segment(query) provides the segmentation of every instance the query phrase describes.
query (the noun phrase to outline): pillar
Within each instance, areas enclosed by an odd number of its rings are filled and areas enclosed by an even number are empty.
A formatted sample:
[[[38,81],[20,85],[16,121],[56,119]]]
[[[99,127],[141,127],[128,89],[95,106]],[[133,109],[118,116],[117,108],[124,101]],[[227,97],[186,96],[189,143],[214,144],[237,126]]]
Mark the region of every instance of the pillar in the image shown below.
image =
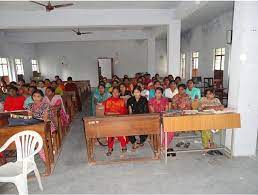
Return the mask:
[[[179,20],[174,20],[168,25],[167,38],[167,53],[168,69],[168,74],[172,74],[174,77],[180,75],[180,50],[181,32],[181,21]]]
[[[155,35],[154,37],[151,33],[148,38],[148,71],[153,77],[156,72],[155,66],[155,62],[156,64],[155,59],[156,54],[155,49]]]
[[[229,107],[235,108],[241,115],[241,128],[234,131],[233,142],[233,156],[252,156],[256,155],[257,130],[258,128],[258,103],[257,99],[258,95],[258,91],[256,87],[258,83],[258,57],[257,53],[258,49],[258,25],[257,21],[258,15],[258,2],[254,2],[236,1],[234,6],[233,29],[233,37],[232,44],[229,67]],[[226,140],[229,141],[230,133],[227,132]]]

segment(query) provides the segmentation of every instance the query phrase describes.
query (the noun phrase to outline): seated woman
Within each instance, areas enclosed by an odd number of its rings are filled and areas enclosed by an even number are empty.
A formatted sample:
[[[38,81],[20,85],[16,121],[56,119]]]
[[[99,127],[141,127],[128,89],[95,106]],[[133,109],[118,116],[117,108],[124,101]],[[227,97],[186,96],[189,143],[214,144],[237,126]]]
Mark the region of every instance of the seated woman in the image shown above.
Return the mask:
[[[199,109],[202,110],[212,109],[217,110],[223,110],[224,108],[224,106],[223,106],[218,98],[215,98],[214,90],[212,89],[207,89],[205,93],[205,97],[201,98],[200,107]],[[202,143],[204,148],[206,149],[213,148],[214,146],[213,138],[211,130],[204,130],[206,131],[201,131],[202,135]],[[215,152],[215,154],[220,152],[218,151],[210,151],[207,153],[213,155]]]
[[[44,100],[44,95],[42,91],[37,89],[32,93],[32,98],[34,102],[28,107],[29,115],[33,116],[33,118],[46,121],[49,120],[51,121],[51,132],[54,132],[56,129],[55,125],[52,121],[51,119],[53,119],[53,114],[50,108],[50,103],[49,105],[46,101],[42,101]]]
[[[160,81],[156,80],[155,82],[154,80],[154,85],[153,89],[150,89],[149,92],[149,97],[150,99],[155,97],[155,90],[157,87],[161,87],[161,85]]]
[[[41,90],[45,95],[46,86],[45,88],[45,82],[43,80],[39,80],[41,81],[38,81],[37,89]]]
[[[157,87],[155,90],[155,97],[151,99],[150,98],[149,105],[149,109],[151,113],[156,113],[167,112],[169,109],[169,103],[167,98],[163,97],[163,89],[161,87]],[[168,133],[167,145],[168,145],[172,142],[174,135],[173,131]],[[162,144],[164,147],[165,140],[164,138],[162,141],[163,142]],[[174,150],[171,148],[167,151],[170,152]],[[177,154],[173,153],[172,156],[174,156]]]
[[[113,81],[112,82],[112,86],[108,89],[111,94],[112,92],[114,87],[118,87],[119,85],[119,81],[115,80]]]
[[[61,79],[59,79],[56,81],[57,87],[55,88],[55,92],[57,95],[61,95],[62,97],[63,93],[63,92],[65,88]]]
[[[17,88],[13,86],[11,86],[8,90],[8,95],[5,100],[4,105],[4,111],[12,111],[21,110],[25,109],[23,107],[25,99],[25,97],[23,96],[19,96],[18,93],[18,88]]]
[[[44,101],[48,103],[51,107],[59,107],[59,106],[61,107],[60,114],[62,126],[68,126],[69,122],[69,117],[65,110],[65,109],[62,98],[60,95],[55,95],[55,89],[51,87],[47,87],[45,92],[45,96]]]
[[[45,85],[46,88],[51,86],[51,83],[49,79],[45,79],[44,81]]]
[[[192,101],[197,100],[199,100],[201,97],[201,93],[199,88],[194,87],[194,84],[193,80],[189,80],[187,81],[187,85],[186,94],[188,94],[190,96]]]
[[[33,92],[37,90],[37,88],[33,86],[30,86],[29,89],[28,93],[29,95],[26,99],[24,103],[24,108],[27,109],[28,109],[30,105],[34,103],[33,98],[32,100],[32,96]]]
[[[142,82],[138,82],[140,83],[137,83],[137,87],[138,85],[141,89],[141,96],[146,97],[148,101],[149,99],[149,90],[147,89],[146,88]]]
[[[105,101],[104,110],[105,115],[120,115],[127,114],[127,110],[126,108],[124,99],[120,98],[119,97],[119,90],[117,87],[113,87],[112,96]],[[123,153],[127,151],[126,144],[127,144],[126,137],[122,136],[118,136],[117,138],[120,142],[122,150]],[[108,151],[106,155],[109,156],[112,154],[114,142],[114,137],[108,137]]]
[[[74,91],[75,93],[77,105],[79,111],[83,110],[82,109],[81,99],[80,98],[78,88],[77,86],[73,81],[72,77],[68,77],[67,80],[67,82],[65,86],[64,85],[64,90],[67,91]]]
[[[163,95],[163,89],[161,87],[157,87],[155,90],[155,97],[149,100],[149,109],[151,113],[159,113],[168,111],[169,109],[168,99],[164,97],[163,97],[162,93]]]
[[[131,92],[130,91],[126,89],[126,87],[124,83],[121,83],[119,86],[120,94],[120,98],[126,99],[124,100],[127,101],[131,96]]]
[[[112,87],[112,85],[107,81],[109,80],[105,77],[103,77],[103,81],[105,85],[105,90],[108,91],[110,90],[108,89]]]
[[[1,87],[0,90],[0,111],[1,113],[4,109],[4,104],[6,97],[6,95],[3,91]]]
[[[56,81],[52,81],[51,83],[51,87],[55,89],[57,88],[57,84]]]
[[[186,87],[185,84],[179,84],[178,87],[178,94],[175,95],[172,99],[172,109],[177,110],[191,110],[191,97],[187,94],[185,92]]]
[[[92,97],[92,109],[93,115],[96,115],[95,111],[96,107],[96,105],[102,105],[102,103],[108,99],[111,95],[110,93],[105,90],[105,85],[104,83],[100,83],[98,87],[94,93]]]
[[[172,101],[172,99],[177,93],[178,95],[178,91],[177,86],[174,80],[171,80],[170,83],[169,88],[166,88],[163,95],[167,98],[170,100],[168,101]]]
[[[127,103],[127,107],[129,111],[129,114],[142,114],[147,113],[149,112],[148,105],[148,101],[146,97],[142,96],[141,95],[141,90],[142,90],[140,86],[136,86],[133,91],[133,95],[135,95],[128,99]],[[132,149],[135,150],[139,146],[143,146],[143,145],[146,140],[148,136],[149,135],[140,135],[140,142],[137,143],[136,140],[135,136],[130,136],[128,137],[129,141],[133,144]]]
[[[123,80],[124,85],[125,83],[126,90],[130,91],[130,93],[133,89],[133,84],[131,84],[129,78],[127,77],[126,76]]]
[[[54,118],[53,114],[50,108],[50,105],[44,101],[43,102],[44,95],[42,91],[37,89],[33,92],[32,97],[34,103],[29,106],[28,110],[28,114],[32,116],[33,118],[45,121],[50,121],[50,125],[51,133],[55,132],[56,130],[56,126],[53,120]],[[44,152],[42,149],[39,154],[40,154],[41,158],[45,161],[45,157]]]
[[[169,81],[168,77],[165,77],[163,80],[163,89],[165,89],[169,88],[170,83],[170,79]]]

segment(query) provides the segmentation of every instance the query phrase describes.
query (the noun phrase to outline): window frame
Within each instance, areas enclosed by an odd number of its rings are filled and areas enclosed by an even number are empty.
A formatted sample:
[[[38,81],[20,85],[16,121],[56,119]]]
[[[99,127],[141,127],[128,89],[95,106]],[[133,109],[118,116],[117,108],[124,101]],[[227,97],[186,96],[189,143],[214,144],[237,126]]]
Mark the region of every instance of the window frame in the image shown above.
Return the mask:
[[[199,51],[196,51],[192,52],[192,70],[198,70],[199,66]],[[194,54],[197,54],[197,56],[194,56]],[[197,68],[196,66],[197,64]]]
[[[224,71],[225,61],[225,55],[226,51],[225,48],[221,47],[223,48],[214,48],[213,63],[213,68],[214,72],[216,70],[220,70]],[[217,67],[216,61],[217,62],[218,59],[220,63],[219,65],[219,69],[215,68]],[[217,54],[217,50],[220,50],[220,54]]]
[[[40,72],[39,69],[39,64],[37,59],[31,59],[32,71],[32,72],[37,71],[39,73]],[[33,63],[34,60],[36,63]],[[35,69],[35,67],[36,67],[36,68]]]
[[[18,75],[24,75],[24,71],[23,62],[22,58],[15,58],[14,61],[16,73]],[[18,64],[16,60],[19,60],[20,62]],[[18,66],[20,66],[20,70],[18,70]]]
[[[7,77],[11,76],[8,74],[10,73],[9,70],[9,59],[6,57],[0,57],[0,69],[3,71],[0,71],[0,73],[3,73],[1,74],[0,75],[1,76],[9,76]],[[6,61],[6,63],[3,63],[2,60],[5,59]],[[6,66],[6,70],[4,70],[4,66]]]

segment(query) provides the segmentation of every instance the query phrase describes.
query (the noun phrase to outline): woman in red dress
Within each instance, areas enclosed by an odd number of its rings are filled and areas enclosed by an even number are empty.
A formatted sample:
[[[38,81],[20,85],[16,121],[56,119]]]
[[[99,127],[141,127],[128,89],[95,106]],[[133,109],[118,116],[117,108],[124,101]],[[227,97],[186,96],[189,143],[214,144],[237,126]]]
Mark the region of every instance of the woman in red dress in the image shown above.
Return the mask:
[[[105,101],[104,106],[105,107],[104,111],[105,115],[120,115],[127,114],[127,111],[124,99],[120,98],[119,95],[119,89],[116,87],[115,86],[112,90],[112,97],[109,98]],[[127,146],[126,148],[127,141],[125,136],[118,136],[117,138],[119,141],[121,145],[122,151],[123,153],[127,151]],[[114,142],[114,137],[108,137],[108,151],[106,155],[109,156],[112,154]]]
[[[11,111],[20,110],[24,110],[24,103],[26,98],[23,96],[18,96],[18,88],[17,88],[13,86],[11,86],[8,91],[8,95],[9,94],[6,98],[4,104],[4,111]]]

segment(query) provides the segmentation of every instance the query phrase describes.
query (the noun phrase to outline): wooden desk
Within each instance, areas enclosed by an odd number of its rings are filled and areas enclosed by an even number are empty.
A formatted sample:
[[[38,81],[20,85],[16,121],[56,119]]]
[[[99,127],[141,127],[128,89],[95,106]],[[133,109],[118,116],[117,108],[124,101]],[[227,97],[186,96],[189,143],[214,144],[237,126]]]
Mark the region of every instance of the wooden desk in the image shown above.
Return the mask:
[[[163,115],[163,128],[165,135],[165,146],[164,150],[165,160],[167,163],[167,134],[168,132],[189,131],[200,131],[210,129],[228,129],[239,128],[241,127],[240,120],[240,114],[236,113],[228,113],[224,114],[198,114],[194,115],[174,116],[166,116],[166,114]],[[230,152],[230,156],[231,155],[232,147],[232,140],[231,143],[231,147],[229,151],[227,148],[218,148],[221,149],[226,149],[223,151]],[[234,130],[233,132],[232,130],[232,138],[233,136]]]
[[[46,165],[45,170],[45,175],[47,176],[51,174],[51,162],[54,162],[53,152],[52,145],[50,127],[50,122],[44,123],[44,122],[33,125],[21,126],[14,126],[8,127],[10,126],[5,126],[0,128],[0,145],[3,145],[10,137],[19,132],[27,130],[32,130],[38,132],[41,136],[43,140],[43,146],[46,160],[45,165]],[[7,149],[16,149],[15,146],[16,145],[9,145],[11,146]]]
[[[94,146],[96,138],[111,137],[119,136],[146,135],[150,135],[150,144],[154,153],[154,158],[152,157],[151,159],[160,159],[160,138],[159,140],[160,132],[160,114],[138,114],[136,115],[126,115],[116,116],[94,117],[84,117],[84,127],[85,137],[87,149],[88,163],[93,164],[97,163],[94,158]],[[144,158],[145,161],[147,158]],[[111,162],[113,161],[108,161]]]

